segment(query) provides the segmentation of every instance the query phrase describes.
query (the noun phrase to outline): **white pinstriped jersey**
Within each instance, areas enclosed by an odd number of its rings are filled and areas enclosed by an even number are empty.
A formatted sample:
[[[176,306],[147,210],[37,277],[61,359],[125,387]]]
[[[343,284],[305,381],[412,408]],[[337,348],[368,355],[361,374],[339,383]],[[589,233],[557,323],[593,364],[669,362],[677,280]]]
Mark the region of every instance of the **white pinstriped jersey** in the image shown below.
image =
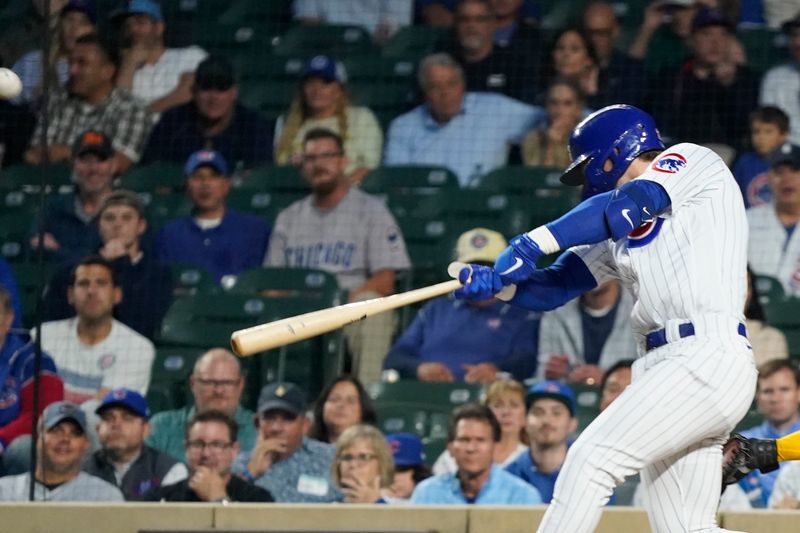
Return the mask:
[[[671,207],[652,221],[646,223],[627,237],[616,242],[609,240],[593,245],[573,247],[572,251],[581,257],[599,284],[608,279],[617,278],[628,288],[637,300],[631,315],[631,325],[641,347],[645,333],[665,327],[670,319],[692,319],[707,314],[723,315],[741,321],[746,293],[746,271],[748,226],[741,194],[731,173],[722,160],[712,150],[690,143],[681,143],[666,149],[638,179],[650,180],[663,186],[671,200]]]

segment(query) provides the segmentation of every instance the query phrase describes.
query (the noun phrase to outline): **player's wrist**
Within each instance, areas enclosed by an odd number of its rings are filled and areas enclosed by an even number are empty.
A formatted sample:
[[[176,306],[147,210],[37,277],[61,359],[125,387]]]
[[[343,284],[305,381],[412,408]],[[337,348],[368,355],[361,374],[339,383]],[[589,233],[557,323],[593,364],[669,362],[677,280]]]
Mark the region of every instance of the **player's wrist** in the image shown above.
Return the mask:
[[[543,254],[541,249],[536,241],[529,236],[529,234],[522,234],[513,238],[510,244],[514,251],[530,265],[535,266],[537,261]]]

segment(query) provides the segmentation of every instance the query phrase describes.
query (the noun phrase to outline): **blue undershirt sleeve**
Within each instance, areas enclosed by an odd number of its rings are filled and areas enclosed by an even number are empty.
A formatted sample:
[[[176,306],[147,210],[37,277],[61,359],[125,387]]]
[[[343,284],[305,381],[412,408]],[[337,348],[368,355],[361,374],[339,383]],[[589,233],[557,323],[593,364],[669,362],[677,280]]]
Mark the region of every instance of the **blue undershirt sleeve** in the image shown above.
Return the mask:
[[[557,308],[576,297],[596,287],[597,282],[587,266],[579,256],[567,250],[557,260],[554,264],[547,268],[535,271],[529,281],[517,285],[516,293],[509,303],[517,306],[536,311],[547,311]]]

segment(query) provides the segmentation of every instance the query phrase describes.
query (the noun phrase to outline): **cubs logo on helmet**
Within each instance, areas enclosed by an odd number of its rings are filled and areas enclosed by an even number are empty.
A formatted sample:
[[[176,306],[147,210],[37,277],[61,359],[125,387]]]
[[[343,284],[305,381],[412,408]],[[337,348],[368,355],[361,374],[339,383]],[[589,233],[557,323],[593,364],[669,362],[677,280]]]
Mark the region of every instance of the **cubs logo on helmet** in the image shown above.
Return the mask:
[[[674,174],[686,167],[687,161],[682,155],[675,153],[670,153],[656,159],[653,163],[651,167],[653,170],[664,173],[669,173]]]

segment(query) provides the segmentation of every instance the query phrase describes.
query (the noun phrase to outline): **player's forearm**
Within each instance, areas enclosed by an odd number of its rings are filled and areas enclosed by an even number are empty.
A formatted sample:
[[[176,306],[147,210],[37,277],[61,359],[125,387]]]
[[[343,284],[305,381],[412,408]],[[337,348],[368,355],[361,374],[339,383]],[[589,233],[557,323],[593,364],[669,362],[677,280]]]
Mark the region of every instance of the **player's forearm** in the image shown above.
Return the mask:
[[[545,269],[536,270],[528,281],[518,284],[515,294],[509,303],[534,311],[548,311],[557,308],[576,297],[597,286],[597,282],[583,261],[575,254],[568,251],[561,255],[553,265]]]

